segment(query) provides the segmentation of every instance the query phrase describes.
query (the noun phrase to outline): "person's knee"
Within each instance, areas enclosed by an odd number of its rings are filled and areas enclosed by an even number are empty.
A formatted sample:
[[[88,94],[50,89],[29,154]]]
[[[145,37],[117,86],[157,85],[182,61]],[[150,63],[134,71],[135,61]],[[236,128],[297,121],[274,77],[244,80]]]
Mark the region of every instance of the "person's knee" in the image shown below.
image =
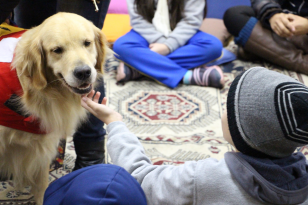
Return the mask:
[[[198,39],[197,37],[193,43],[193,44],[198,45],[199,48],[201,49],[199,54],[200,56],[201,57],[205,59],[203,60],[208,60],[209,56],[214,59],[220,57],[222,52],[223,46],[221,41],[216,37],[210,34],[202,32],[199,32],[198,35]]]
[[[235,6],[235,7],[228,8],[224,14],[223,18],[224,24],[228,31],[234,36],[238,36],[238,35],[241,30],[245,25],[250,18],[251,17],[255,15],[253,10],[251,7],[247,6]]]
[[[219,39],[214,36],[212,36],[210,40],[211,40],[211,52],[214,57],[217,58],[221,56],[223,47],[222,43]]]
[[[114,42],[113,46],[113,50],[116,54],[121,55],[123,51],[124,49],[125,51],[126,46],[126,42],[124,38],[122,37],[124,36],[121,37]]]
[[[233,19],[235,15],[237,15],[239,7],[237,5],[236,7],[232,7],[226,10],[224,14],[223,19],[225,25],[228,30],[230,30],[228,29],[234,25],[234,22],[231,20]]]
[[[134,38],[130,35],[125,35],[117,39],[113,45],[113,50],[118,56],[122,56],[126,55],[131,52],[132,52],[133,49],[140,47],[142,47],[142,43],[137,41],[139,40],[135,38]]]

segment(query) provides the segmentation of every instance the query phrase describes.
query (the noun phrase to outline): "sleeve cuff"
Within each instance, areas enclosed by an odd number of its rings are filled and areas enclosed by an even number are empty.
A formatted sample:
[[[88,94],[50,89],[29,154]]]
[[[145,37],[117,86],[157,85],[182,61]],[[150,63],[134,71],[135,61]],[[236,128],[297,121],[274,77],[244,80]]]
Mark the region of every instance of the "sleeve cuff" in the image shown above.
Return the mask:
[[[180,47],[180,46],[176,39],[172,38],[168,38],[164,43],[166,45],[167,45],[170,50],[170,54],[171,53],[175,50]]]
[[[271,8],[273,9],[268,9],[262,16],[260,20],[260,21],[262,24],[264,26],[270,29],[271,29],[271,27],[269,21],[271,17],[278,13],[282,13],[282,10],[279,8]]]
[[[154,42],[156,43],[165,43],[166,39],[164,36],[162,37],[161,37]]]

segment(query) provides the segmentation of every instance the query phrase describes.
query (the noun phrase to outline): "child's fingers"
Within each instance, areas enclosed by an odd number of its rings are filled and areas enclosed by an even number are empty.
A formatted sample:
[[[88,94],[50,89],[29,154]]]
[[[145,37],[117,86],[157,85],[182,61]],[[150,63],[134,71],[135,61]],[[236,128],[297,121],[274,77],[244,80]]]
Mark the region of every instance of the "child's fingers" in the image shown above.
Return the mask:
[[[280,30],[278,26],[274,25],[272,28],[275,33],[280,36],[281,34]]]
[[[295,20],[295,15],[291,14],[287,14],[286,16],[289,21],[292,22]]]
[[[91,99],[92,99],[95,93],[94,89],[93,91],[92,89],[91,92],[86,96]]]
[[[107,101],[107,99],[108,98],[104,97],[101,104],[106,105]]]
[[[98,103],[99,99],[101,95],[102,94],[98,91],[97,91],[93,98],[93,101],[97,103]]]
[[[286,23],[282,20],[281,24],[280,22],[280,27],[282,32],[285,37],[288,37],[292,35],[291,29],[290,31],[288,25],[290,24],[284,24]]]
[[[93,101],[88,98],[82,98],[82,102],[83,101],[86,103],[87,107],[84,107],[87,109],[93,114],[95,115],[99,113],[100,111],[100,107],[101,105],[94,101]],[[89,108],[91,109],[88,109]]]
[[[295,30],[294,26],[292,26],[292,24],[289,20],[288,18],[283,18],[282,21],[284,25],[288,30],[290,33],[291,36],[292,32],[296,31]]]
[[[88,106],[87,101],[91,101],[89,100],[85,97],[83,99],[82,97],[81,103],[82,107],[83,107],[87,110],[93,114],[94,114],[94,110],[92,110],[92,108]]]

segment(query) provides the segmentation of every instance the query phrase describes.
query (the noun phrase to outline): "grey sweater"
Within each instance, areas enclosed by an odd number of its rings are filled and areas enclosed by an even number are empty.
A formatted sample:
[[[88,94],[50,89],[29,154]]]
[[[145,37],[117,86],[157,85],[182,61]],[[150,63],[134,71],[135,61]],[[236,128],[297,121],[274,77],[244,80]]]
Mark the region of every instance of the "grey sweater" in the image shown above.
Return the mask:
[[[274,186],[267,181],[260,175],[246,162],[235,153],[227,153],[224,159],[218,161],[212,158],[196,161],[190,161],[181,166],[159,165],[152,165],[150,159],[146,156],[143,148],[137,137],[128,130],[123,122],[112,122],[107,127],[108,137],[107,148],[113,163],[122,167],[128,171],[141,185],[146,195],[148,204],[166,205],[191,204],[224,205],[228,204],[237,205],[241,204],[245,205],[264,204],[303,204],[308,205],[307,196],[308,186],[299,190],[289,191],[280,189]],[[262,202],[265,200],[270,201],[270,203]]]
[[[127,0],[127,4],[132,28],[148,41],[149,44],[154,43],[162,43],[168,46],[171,52],[184,45],[185,45],[188,40],[195,34],[202,24],[204,12],[205,0],[183,0],[185,3],[184,9],[183,16],[182,20],[178,23],[176,27],[169,36],[167,39],[161,32],[157,31],[155,27],[136,12],[134,4],[134,0]],[[158,1],[156,0],[156,5]]]

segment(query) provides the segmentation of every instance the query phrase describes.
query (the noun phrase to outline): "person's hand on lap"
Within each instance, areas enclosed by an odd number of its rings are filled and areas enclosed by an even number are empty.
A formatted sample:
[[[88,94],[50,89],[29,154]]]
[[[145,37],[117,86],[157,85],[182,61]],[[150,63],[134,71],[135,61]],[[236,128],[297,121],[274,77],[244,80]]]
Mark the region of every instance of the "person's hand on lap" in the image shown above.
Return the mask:
[[[282,37],[290,37],[294,35],[295,28],[294,27],[291,23],[289,18],[288,17],[289,14],[279,13],[276,14],[270,18],[269,22],[272,29],[276,34]]]
[[[288,18],[290,22],[290,25],[295,28],[294,35],[306,35],[308,32],[308,19],[297,15],[292,14],[288,14]]]
[[[169,54],[170,52],[169,48],[165,44],[157,43],[153,43],[149,45],[150,50],[152,50],[152,51],[160,54],[165,56]]]

